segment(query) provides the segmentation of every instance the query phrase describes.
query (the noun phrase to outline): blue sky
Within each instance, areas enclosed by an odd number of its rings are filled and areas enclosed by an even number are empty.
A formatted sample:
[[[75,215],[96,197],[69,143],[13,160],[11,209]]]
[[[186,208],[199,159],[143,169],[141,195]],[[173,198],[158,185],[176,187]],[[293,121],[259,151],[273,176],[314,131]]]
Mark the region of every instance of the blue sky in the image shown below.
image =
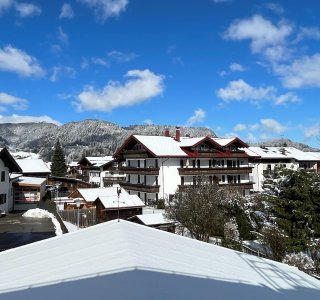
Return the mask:
[[[320,143],[320,106],[318,98],[320,94],[320,0],[287,0],[272,2],[257,0],[110,0],[38,1],[0,0],[0,122],[48,121],[60,124],[92,118],[110,121],[123,126],[138,124],[159,124],[210,127],[220,137],[237,136],[248,142],[256,142],[274,138],[285,137],[317,147]]]

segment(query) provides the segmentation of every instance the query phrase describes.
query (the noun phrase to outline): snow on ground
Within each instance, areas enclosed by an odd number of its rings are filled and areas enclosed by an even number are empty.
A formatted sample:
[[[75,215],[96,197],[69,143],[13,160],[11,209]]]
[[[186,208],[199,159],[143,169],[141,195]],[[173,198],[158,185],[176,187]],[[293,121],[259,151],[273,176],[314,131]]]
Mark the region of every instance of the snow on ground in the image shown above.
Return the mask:
[[[166,211],[163,209],[158,209],[154,207],[150,206],[145,206],[147,207],[143,207],[143,214],[150,214],[163,213]]]
[[[69,233],[72,232],[76,231],[78,230],[76,225],[73,224],[69,222],[65,221],[63,221]]]
[[[35,208],[36,209],[31,209],[26,212],[22,215],[23,217],[36,218],[50,218],[54,226],[56,235],[60,235],[63,234],[60,224],[54,215],[46,210]]]

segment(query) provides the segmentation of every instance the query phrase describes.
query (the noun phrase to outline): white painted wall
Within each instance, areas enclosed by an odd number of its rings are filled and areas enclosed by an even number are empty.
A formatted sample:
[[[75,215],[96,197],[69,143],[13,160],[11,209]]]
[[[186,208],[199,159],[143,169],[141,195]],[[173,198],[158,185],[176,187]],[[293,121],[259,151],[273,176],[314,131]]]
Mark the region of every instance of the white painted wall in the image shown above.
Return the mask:
[[[9,170],[7,167],[6,168],[4,163],[0,158],[0,180],[1,178],[1,174],[3,170],[5,173],[5,181],[2,182],[1,180],[0,185],[0,194],[5,194],[6,196],[6,202],[2,204],[0,204],[0,210],[7,212],[11,209],[13,205],[11,196],[10,198],[9,196],[10,194],[10,187],[9,174]]]

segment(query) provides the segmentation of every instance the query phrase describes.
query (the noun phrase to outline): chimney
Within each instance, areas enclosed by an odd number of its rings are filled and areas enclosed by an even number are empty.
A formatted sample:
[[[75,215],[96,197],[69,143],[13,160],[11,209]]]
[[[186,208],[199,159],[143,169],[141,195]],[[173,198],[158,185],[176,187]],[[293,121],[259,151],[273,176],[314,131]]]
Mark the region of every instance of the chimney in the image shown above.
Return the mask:
[[[180,127],[176,127],[176,131],[175,140],[178,142],[180,142]]]
[[[170,137],[170,132],[168,128],[166,130],[165,128],[164,136],[166,137]]]

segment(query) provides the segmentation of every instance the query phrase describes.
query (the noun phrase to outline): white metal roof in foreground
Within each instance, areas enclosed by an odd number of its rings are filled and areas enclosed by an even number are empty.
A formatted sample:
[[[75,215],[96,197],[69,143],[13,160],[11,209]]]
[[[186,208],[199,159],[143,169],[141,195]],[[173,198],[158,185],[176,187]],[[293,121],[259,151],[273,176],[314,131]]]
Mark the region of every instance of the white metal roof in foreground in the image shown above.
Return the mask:
[[[35,300],[68,299],[140,299],[225,299],[265,299],[316,300],[320,299],[320,282],[295,268],[282,264],[165,232],[121,220],[115,220],[81,230],[0,253],[0,300],[29,299]]]

